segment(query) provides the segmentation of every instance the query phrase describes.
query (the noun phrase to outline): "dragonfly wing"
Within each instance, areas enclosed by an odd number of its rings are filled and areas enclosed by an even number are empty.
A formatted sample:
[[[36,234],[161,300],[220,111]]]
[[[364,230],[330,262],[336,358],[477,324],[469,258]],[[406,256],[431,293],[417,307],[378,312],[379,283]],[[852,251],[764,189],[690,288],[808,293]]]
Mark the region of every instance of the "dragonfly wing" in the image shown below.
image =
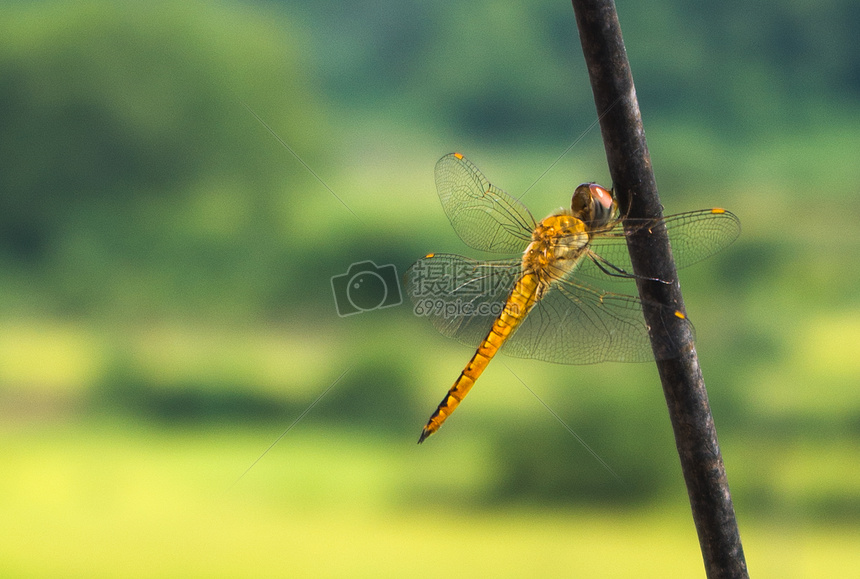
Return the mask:
[[[623,271],[632,274],[628,246],[628,237],[632,232],[650,231],[664,224],[668,232],[676,268],[680,269],[697,263],[724,249],[737,239],[740,233],[740,221],[733,213],[720,209],[706,209],[668,216],[660,220],[644,219],[627,219],[628,233],[623,232],[620,222],[611,230],[603,232],[596,232],[592,238],[591,249],[596,255]],[[584,259],[577,270],[577,275],[606,281],[609,277],[593,260]],[[601,263],[605,269],[618,272]],[[637,238],[633,238],[634,243],[641,243]]]
[[[404,274],[404,284],[406,292],[412,301],[416,315],[428,317],[440,333],[475,348],[487,334],[501,311],[511,290],[521,273],[521,264],[519,260],[478,261],[455,255],[445,254],[432,254],[413,264]]]
[[[654,359],[647,327],[643,315],[643,304],[639,299],[629,295],[601,291],[569,278],[555,283],[535,306],[514,334],[503,347],[503,352],[513,356],[567,364],[589,364],[608,361],[631,362],[644,362]],[[647,306],[661,309],[665,315],[672,316],[674,311],[658,304]],[[675,348],[665,348],[667,352],[678,350]]]
[[[740,234],[740,221],[737,216],[730,212],[722,209],[705,209],[668,216],[663,219],[669,233],[670,241],[677,268],[683,268],[699,262],[724,249],[736,240]]]
[[[438,192],[443,208],[458,236],[469,246],[479,250],[500,253],[521,253],[529,242],[537,222],[525,206],[489,182],[476,166],[457,152],[443,157],[436,163],[435,178]]]

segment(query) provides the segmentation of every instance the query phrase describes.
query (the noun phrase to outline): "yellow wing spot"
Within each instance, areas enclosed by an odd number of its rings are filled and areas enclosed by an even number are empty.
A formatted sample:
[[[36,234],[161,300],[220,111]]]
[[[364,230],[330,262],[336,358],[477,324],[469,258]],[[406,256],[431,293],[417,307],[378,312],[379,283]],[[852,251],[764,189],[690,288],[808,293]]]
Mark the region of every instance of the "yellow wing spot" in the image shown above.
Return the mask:
[[[425,256],[425,259],[433,258],[435,255],[435,253],[430,253]]]
[[[719,208],[714,208],[711,210],[712,214],[723,214],[727,211],[725,209]]]
[[[455,152],[454,155],[457,159],[463,159],[463,155],[461,153]]]
[[[684,320],[686,319],[686,315],[683,312],[676,310],[674,313],[675,316],[680,319]]]

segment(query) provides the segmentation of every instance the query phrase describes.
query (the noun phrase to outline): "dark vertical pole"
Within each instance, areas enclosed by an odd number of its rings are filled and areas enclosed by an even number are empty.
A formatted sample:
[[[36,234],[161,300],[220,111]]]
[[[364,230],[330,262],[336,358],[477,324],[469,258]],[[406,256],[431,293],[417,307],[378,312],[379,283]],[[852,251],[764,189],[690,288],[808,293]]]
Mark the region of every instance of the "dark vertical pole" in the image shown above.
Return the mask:
[[[666,344],[679,345],[679,354],[673,358],[657,362],[707,573],[710,578],[749,577],[707,394],[688,325],[678,319],[665,319],[660,311],[646,308],[645,314],[656,353]],[[572,0],[577,24],[600,122],[609,168],[620,206],[632,217],[659,217],[662,213],[631,73],[613,0]],[[665,231],[655,231],[645,243],[631,244],[631,261],[636,273],[644,277],[678,280]],[[679,285],[638,280],[639,292],[645,302],[669,304],[683,312],[684,308]]]

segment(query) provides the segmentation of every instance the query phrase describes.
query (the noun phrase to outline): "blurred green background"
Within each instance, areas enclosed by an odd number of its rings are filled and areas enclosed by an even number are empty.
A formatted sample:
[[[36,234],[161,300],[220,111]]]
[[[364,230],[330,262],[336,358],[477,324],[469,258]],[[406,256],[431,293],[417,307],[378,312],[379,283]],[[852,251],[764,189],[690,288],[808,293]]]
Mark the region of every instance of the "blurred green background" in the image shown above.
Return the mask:
[[[454,149],[465,153],[498,185],[518,197],[597,119],[569,3],[307,2],[248,1],[207,3],[6,2],[0,11],[0,568],[3,577],[163,577],[702,576],[701,560],[657,373],[652,365],[561,366],[502,357],[492,364],[462,409],[426,445],[415,446],[419,430],[473,352],[439,335],[406,304],[340,319],[329,280],[360,260],[395,265],[399,273],[430,250],[476,255],[457,239],[438,203],[433,178],[435,160]],[[860,51],[855,38],[860,6],[850,0],[703,4],[686,0],[620,1],[618,7],[666,213],[723,205],[740,215],[743,237],[726,252],[681,273],[752,575],[759,577],[846,577],[860,567],[860,161]],[[538,218],[566,203],[575,184],[591,179],[609,185],[599,130],[592,129],[523,199]],[[522,387],[513,370],[619,474],[617,481]],[[300,422],[242,477],[243,472],[300,416]],[[247,109],[266,121],[303,162],[299,162]]]

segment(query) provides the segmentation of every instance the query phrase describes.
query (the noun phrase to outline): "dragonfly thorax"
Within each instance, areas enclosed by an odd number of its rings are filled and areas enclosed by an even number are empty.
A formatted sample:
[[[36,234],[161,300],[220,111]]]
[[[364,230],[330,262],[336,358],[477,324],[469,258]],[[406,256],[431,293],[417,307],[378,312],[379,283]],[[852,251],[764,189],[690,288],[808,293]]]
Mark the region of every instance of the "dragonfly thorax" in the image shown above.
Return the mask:
[[[547,283],[562,276],[573,268],[586,249],[589,239],[585,223],[564,209],[543,219],[533,231],[532,240],[523,255],[523,265],[524,271],[537,274],[539,278]]]

